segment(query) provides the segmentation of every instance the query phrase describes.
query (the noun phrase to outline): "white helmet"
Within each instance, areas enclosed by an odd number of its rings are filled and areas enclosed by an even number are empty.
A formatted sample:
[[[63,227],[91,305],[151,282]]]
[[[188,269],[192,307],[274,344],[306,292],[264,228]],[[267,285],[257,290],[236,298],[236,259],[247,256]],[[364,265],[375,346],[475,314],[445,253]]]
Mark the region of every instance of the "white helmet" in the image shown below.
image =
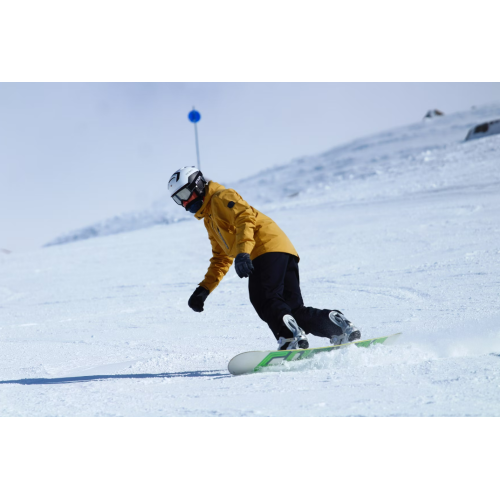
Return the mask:
[[[200,171],[194,167],[183,167],[175,172],[171,177],[168,184],[168,191],[173,200],[179,205],[183,206],[187,210],[194,213],[202,206],[202,199],[204,195],[207,182]]]

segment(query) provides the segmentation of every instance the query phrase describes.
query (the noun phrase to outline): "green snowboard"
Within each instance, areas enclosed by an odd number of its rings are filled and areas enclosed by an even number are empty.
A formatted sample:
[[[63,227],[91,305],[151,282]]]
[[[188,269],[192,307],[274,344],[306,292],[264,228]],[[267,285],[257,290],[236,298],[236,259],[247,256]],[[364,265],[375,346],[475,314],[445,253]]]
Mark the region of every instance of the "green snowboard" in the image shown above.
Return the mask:
[[[374,344],[393,343],[402,333],[397,333],[388,336],[370,339],[362,340],[340,345],[315,348],[278,351],[252,351],[239,354],[231,359],[228,365],[228,369],[231,374],[236,375],[246,374],[256,372],[265,367],[282,364],[286,361],[295,361],[309,358],[319,353],[328,352],[353,345],[360,347],[369,347]]]

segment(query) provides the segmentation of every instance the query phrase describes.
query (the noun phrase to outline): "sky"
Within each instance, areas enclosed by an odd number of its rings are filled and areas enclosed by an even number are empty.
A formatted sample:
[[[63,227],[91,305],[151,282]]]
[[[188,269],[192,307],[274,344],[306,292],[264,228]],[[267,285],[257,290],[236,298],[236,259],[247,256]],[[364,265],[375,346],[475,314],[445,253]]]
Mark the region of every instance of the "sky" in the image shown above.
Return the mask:
[[[436,108],[446,113],[466,110],[474,106],[500,101],[500,83],[89,83],[0,83],[0,249],[18,252],[37,248],[63,233],[94,223],[121,213],[147,208],[158,199],[165,196],[170,175],[180,167],[197,164],[193,126],[186,117],[194,105],[202,117],[198,125],[201,169],[208,177],[227,185],[269,167],[285,164],[297,157],[320,153],[351,140],[387,129],[420,121],[428,110]]]

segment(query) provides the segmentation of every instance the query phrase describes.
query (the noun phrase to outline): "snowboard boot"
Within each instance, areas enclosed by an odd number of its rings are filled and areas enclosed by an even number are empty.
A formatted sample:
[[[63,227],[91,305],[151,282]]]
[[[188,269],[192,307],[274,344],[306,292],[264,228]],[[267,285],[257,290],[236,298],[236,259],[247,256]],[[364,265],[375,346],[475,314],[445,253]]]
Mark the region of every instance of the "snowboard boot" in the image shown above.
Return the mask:
[[[355,326],[348,320],[345,317],[339,310],[334,310],[329,313],[329,320],[342,330],[342,333],[333,335],[330,340],[331,344],[336,345],[344,344],[358,340],[361,338],[361,334],[358,328]]]
[[[303,349],[307,349],[309,346],[305,333],[303,329],[299,327],[295,319],[290,315],[286,315],[282,318],[286,326],[293,334],[293,338],[289,338],[279,337],[278,344],[278,350],[286,350]]]

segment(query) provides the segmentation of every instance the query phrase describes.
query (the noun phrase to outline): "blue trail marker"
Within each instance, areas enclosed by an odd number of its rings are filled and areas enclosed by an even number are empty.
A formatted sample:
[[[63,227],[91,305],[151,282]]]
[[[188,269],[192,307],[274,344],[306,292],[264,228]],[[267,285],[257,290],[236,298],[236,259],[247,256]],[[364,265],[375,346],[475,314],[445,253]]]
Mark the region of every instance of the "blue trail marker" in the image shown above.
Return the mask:
[[[200,169],[201,168],[199,152],[198,138],[197,129],[197,122],[199,122],[201,118],[201,114],[193,107],[193,110],[188,114],[188,118],[194,125],[195,133],[196,151],[197,155],[198,169]]]

